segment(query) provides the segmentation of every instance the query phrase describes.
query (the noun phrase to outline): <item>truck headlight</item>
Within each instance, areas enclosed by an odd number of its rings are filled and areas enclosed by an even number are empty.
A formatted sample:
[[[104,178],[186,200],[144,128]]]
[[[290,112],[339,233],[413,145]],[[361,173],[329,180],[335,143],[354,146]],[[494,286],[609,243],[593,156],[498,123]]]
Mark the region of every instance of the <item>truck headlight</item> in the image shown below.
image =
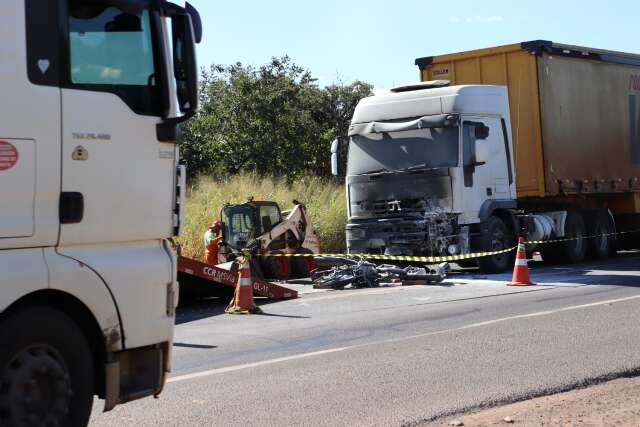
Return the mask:
[[[362,239],[365,237],[366,233],[364,229],[358,228],[350,228],[346,230],[347,239],[352,240],[357,240]]]

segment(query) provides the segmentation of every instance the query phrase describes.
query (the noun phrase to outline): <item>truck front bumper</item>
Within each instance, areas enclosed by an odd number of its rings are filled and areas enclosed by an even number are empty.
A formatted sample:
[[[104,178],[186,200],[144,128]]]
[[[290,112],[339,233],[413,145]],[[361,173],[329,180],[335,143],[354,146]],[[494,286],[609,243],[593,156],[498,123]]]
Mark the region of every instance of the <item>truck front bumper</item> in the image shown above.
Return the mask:
[[[424,221],[418,219],[398,218],[380,219],[365,222],[349,223],[346,228],[348,253],[376,253],[398,255],[412,255],[423,249],[427,236]]]

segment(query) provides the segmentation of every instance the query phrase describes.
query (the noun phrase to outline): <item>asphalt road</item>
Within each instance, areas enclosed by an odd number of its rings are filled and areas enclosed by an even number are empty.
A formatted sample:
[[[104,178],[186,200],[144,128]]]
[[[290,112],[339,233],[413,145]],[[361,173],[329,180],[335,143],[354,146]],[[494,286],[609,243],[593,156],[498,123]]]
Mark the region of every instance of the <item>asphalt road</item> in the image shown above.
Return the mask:
[[[177,320],[173,372],[160,399],[146,399],[124,405],[107,414],[101,414],[102,402],[96,400],[91,425],[108,426],[317,425],[406,425],[491,404],[509,402],[569,389],[615,377],[640,374],[640,254],[624,254],[612,260],[551,268],[534,265],[531,273],[538,286],[518,288],[504,286],[510,275],[483,276],[471,273],[454,274],[441,285],[313,292],[306,291],[298,300],[262,304],[266,316],[230,316],[222,314],[223,305],[210,301],[180,310]]]

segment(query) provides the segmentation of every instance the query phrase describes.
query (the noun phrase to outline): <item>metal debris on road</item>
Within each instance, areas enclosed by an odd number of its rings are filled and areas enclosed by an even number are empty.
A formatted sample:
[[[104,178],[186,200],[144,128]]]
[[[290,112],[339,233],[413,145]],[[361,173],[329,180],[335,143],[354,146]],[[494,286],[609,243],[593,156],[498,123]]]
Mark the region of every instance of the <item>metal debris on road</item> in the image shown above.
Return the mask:
[[[449,269],[449,263],[441,263],[434,268],[413,266],[403,267],[387,264],[378,265],[362,259],[355,259],[336,257],[318,257],[315,264],[320,267],[310,273],[315,289],[343,289],[347,287],[353,288],[376,287],[383,283],[400,282],[404,285],[422,285],[438,283],[444,280]]]

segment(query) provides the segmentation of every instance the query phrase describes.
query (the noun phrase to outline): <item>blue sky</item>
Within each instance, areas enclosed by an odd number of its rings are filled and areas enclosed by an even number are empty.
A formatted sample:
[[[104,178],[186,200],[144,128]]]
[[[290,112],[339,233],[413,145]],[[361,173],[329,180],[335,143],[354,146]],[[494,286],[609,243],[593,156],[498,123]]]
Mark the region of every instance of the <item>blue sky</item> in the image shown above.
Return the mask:
[[[488,0],[481,1],[461,0],[452,3],[444,2],[409,0],[384,1],[380,0],[266,1],[239,1],[189,0],[201,13],[204,26],[204,41],[198,48],[200,67],[214,63],[227,64],[238,62],[258,66],[264,64],[273,56],[289,55],[296,63],[309,69],[322,86],[340,80],[348,82],[358,79],[372,83],[379,88],[415,81],[419,78],[414,58],[538,39],[629,52],[640,53],[640,1],[611,0],[598,2],[569,0],[508,1]]]

